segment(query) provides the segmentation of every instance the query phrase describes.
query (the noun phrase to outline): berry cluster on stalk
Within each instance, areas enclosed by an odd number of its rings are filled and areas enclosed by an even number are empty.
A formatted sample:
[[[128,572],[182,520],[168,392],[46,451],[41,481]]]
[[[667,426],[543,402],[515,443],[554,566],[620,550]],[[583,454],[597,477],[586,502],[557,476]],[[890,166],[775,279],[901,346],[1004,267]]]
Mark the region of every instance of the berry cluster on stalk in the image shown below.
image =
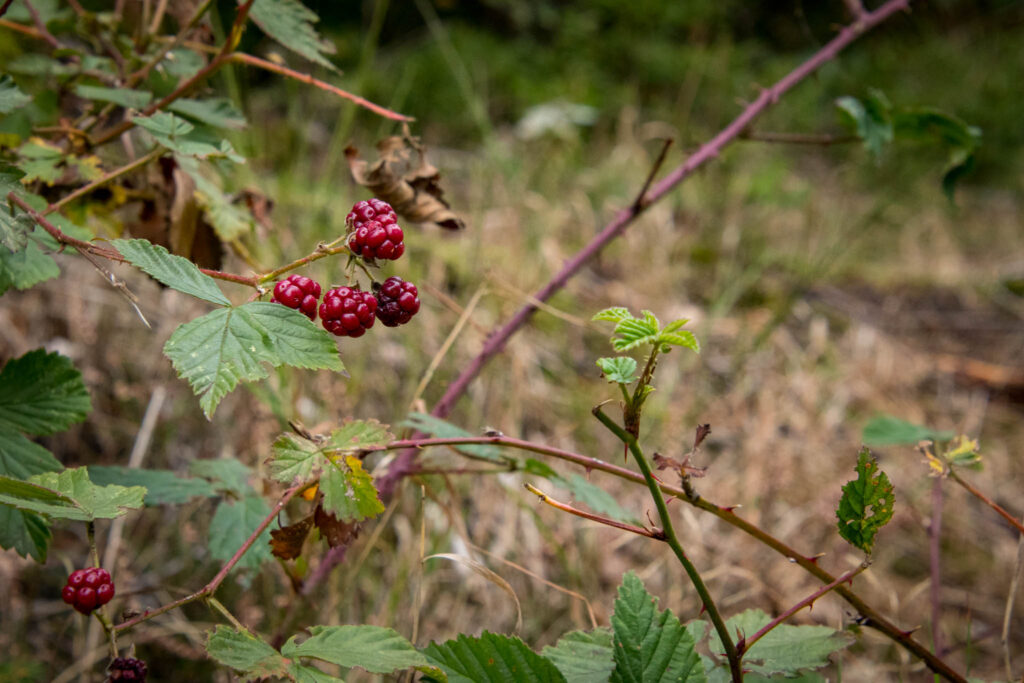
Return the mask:
[[[318,313],[324,329],[337,336],[359,337],[372,327],[378,318],[384,326],[392,327],[407,324],[420,309],[417,286],[396,276],[388,277],[383,283],[371,282],[371,292],[353,283],[353,274],[359,258],[365,266],[375,266],[377,260],[397,260],[405,253],[404,232],[397,222],[397,214],[387,202],[375,198],[355,203],[346,218],[347,232],[346,243],[351,253],[348,269],[348,285],[328,289],[320,303],[321,285],[308,277],[293,274],[275,284],[271,301],[296,309],[315,321]]]
[[[107,569],[95,568],[79,569],[70,574],[62,591],[62,598],[65,603],[73,606],[76,611],[87,615],[99,607],[109,602],[114,596],[115,592],[111,577]]]
[[[143,661],[129,657],[118,657],[113,660],[108,668],[108,674],[107,681],[125,681],[142,682],[146,681],[148,671],[147,666]]]

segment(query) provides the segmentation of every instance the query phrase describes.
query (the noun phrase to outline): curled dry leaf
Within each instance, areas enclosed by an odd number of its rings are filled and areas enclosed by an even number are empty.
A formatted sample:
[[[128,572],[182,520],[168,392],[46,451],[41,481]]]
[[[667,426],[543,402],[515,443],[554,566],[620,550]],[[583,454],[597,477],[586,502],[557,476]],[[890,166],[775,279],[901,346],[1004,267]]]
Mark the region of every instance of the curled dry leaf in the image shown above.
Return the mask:
[[[418,223],[433,223],[450,230],[464,229],[465,224],[449,207],[443,196],[438,169],[427,161],[424,149],[418,139],[407,135],[392,136],[378,142],[379,159],[372,164],[360,158],[358,149],[351,147],[346,148],[345,153],[354,180],[369,189],[379,198],[391,204],[397,213],[404,218]]]
[[[312,515],[294,524],[277,529],[271,530],[271,542],[272,554],[276,557],[287,560],[294,559],[299,556],[306,538],[313,524],[313,517]]]
[[[350,544],[359,536],[359,522],[345,522],[324,511],[321,505],[317,505],[314,515],[314,522],[323,537],[331,548]]]

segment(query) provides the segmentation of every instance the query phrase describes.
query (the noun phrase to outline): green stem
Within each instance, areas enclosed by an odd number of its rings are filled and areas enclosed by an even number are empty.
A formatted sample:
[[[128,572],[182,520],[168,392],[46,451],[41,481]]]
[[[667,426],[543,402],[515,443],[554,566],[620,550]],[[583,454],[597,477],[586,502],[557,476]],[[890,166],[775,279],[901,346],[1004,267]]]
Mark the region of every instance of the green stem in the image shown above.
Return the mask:
[[[657,508],[662,524],[665,539],[684,568],[697,591],[723,645],[734,683],[741,683],[743,678],[739,654],[726,625],[711,595],[696,568],[686,555],[675,533],[664,496],[635,437],[617,424],[601,411],[600,407],[595,407],[592,412],[597,419],[627,445],[639,467]],[[647,365],[653,369],[654,359],[657,353],[655,348]]]
[[[237,629],[246,633],[248,630],[221,602],[211,595],[207,597],[207,603],[219,612]]]
[[[95,520],[90,520],[87,524],[87,535],[90,548],[90,552],[92,556],[93,567],[99,567],[100,563],[95,536]]]

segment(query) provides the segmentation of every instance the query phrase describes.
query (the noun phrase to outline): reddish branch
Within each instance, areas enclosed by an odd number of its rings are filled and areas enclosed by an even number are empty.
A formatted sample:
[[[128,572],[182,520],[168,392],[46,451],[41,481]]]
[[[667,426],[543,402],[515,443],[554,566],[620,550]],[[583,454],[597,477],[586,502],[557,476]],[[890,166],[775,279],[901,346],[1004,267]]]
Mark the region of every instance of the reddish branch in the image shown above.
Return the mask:
[[[861,14],[854,23],[843,28],[838,35],[807,60],[770,87],[766,89],[727,126],[646,193],[642,200],[621,211],[584,247],[565,263],[562,269],[501,327],[493,331],[478,354],[449,386],[431,412],[435,417],[446,417],[490,359],[502,351],[511,337],[527,322],[538,308],[535,302],[546,302],[607,245],[622,234],[645,209],[663,197],[702,166],[718,156],[725,147],[741,135],[759,115],[776,103],[781,96],[835,57],[858,37],[898,12],[908,10],[910,0],[890,0],[874,11]],[[399,479],[415,471],[415,450],[400,453],[381,483],[385,493],[390,493]],[[416,437],[426,436],[419,432]]]

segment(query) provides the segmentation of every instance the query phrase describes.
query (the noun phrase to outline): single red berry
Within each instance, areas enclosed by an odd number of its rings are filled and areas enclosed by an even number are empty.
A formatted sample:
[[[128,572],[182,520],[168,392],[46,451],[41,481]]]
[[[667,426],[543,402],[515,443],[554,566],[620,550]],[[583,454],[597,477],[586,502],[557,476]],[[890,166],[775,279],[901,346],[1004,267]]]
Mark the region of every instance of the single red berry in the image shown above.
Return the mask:
[[[122,681],[145,682],[147,674],[147,665],[142,661],[137,659],[125,657],[114,658],[108,668],[108,676],[107,681]]]
[[[378,307],[377,312],[377,318],[386,326],[392,327],[408,323],[411,319],[420,309],[420,301],[418,297],[418,288],[413,284],[393,275],[382,283],[377,292]]]
[[[345,222],[350,228],[348,244],[352,252],[368,260],[378,259],[393,260],[400,258],[404,253],[404,233],[397,223],[397,217],[391,205],[376,198],[355,203]]]
[[[96,588],[97,603],[101,606],[107,604],[114,597],[115,593],[114,587],[112,583],[105,583]]]
[[[67,584],[62,591],[62,598],[65,603],[70,604],[74,604],[77,591],[75,588]]]
[[[323,327],[333,334],[340,336],[358,337],[363,335],[367,329],[373,326],[378,303],[372,293],[349,287],[339,287],[328,291],[324,296],[324,301],[320,304],[319,311]]]
[[[316,281],[304,276],[293,274],[275,284],[271,302],[276,302],[300,311],[312,320],[316,319],[316,310],[321,291],[321,287]]]
[[[75,601],[75,608],[82,613],[90,613],[97,605],[96,589],[87,586],[78,589]]]
[[[80,569],[72,572],[67,581],[67,585],[76,588],[76,589],[82,586],[88,573],[88,569]]]

